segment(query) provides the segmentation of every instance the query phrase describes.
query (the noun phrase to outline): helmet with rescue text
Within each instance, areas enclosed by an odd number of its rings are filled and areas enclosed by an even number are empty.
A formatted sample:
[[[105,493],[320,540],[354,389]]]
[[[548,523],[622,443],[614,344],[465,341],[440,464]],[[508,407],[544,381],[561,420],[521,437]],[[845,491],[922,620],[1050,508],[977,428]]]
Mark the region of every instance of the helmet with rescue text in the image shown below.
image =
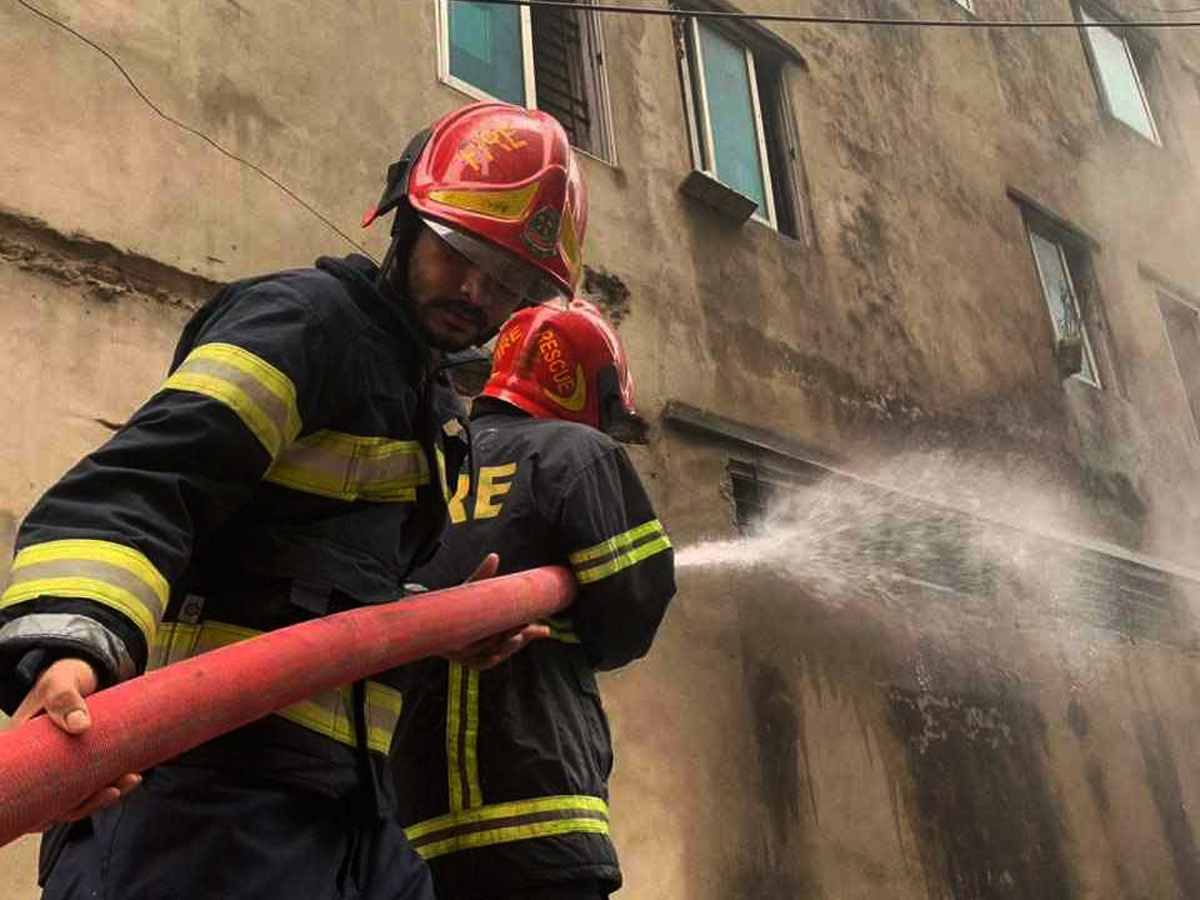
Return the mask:
[[[550,304],[520,309],[503,325],[495,345],[491,375],[481,395],[505,401],[535,417],[560,419],[588,424],[626,443],[644,443],[648,427],[636,411],[633,386],[625,350],[614,328],[593,305],[577,299],[564,306]]]

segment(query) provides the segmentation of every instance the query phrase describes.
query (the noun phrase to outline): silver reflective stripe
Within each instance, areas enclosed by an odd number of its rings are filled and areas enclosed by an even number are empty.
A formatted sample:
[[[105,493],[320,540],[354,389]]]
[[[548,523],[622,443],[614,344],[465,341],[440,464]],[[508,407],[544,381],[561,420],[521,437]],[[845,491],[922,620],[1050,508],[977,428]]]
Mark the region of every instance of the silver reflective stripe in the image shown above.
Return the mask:
[[[301,429],[294,385],[286,375],[271,364],[242,348],[232,344],[210,343],[195,348],[164,384],[162,388],[200,393],[222,402],[234,412],[263,445],[272,459],[277,458],[283,449],[293,441]]]
[[[9,583],[10,588],[20,588],[32,583],[51,579],[100,582],[115,587],[132,595],[147,609],[155,620],[160,620],[165,610],[162,602],[153,587],[134,574],[116,565],[98,560],[76,559],[57,559],[41,562],[30,562],[14,570]]]
[[[416,488],[430,482],[430,468],[424,452],[417,441],[353,435],[331,431],[320,431],[298,440],[287,449],[265,476],[267,481],[301,491],[349,501],[358,499],[386,502],[413,502],[416,497]]]
[[[46,640],[65,640],[85,645],[108,666],[120,682],[136,675],[136,667],[123,640],[101,623],[83,616],[67,613],[34,613],[17,618],[0,628],[0,644],[33,645]]]
[[[142,632],[148,645],[153,642],[154,633],[165,610],[169,591],[167,581],[145,555],[132,547],[108,541],[91,539],[64,539],[29,545],[22,549],[13,560],[10,584],[0,598],[0,608],[5,608],[46,596],[85,599],[113,608],[134,622]]]

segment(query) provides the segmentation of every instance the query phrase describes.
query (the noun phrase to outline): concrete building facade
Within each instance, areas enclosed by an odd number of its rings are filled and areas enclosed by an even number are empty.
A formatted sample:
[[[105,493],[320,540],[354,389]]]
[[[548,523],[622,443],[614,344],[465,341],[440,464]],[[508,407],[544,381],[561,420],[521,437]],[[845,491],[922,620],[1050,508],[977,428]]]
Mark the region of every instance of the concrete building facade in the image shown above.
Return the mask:
[[[1136,26],[1142,19],[1189,20],[1130,0],[737,0],[679,0],[679,10],[952,22],[962,27],[720,19],[411,0],[145,3],[41,0],[1,8],[0,296],[5,322],[0,551],[34,498],[156,388],[186,313],[223,281],[362,247],[380,258],[387,230],[356,228],[407,138],[434,117],[486,93],[555,110],[584,150],[591,205],[585,291],[620,323],[653,439],[632,454],[680,554],[679,594],[649,658],[602,681],[618,752],[611,811],[628,883],[618,896],[636,898],[1179,898],[1200,896],[1196,776],[1200,566],[1200,365],[1200,31]],[[30,840],[0,850],[3,896],[34,897]],[[770,564],[706,565],[700,544],[745,537],[712,553]]]

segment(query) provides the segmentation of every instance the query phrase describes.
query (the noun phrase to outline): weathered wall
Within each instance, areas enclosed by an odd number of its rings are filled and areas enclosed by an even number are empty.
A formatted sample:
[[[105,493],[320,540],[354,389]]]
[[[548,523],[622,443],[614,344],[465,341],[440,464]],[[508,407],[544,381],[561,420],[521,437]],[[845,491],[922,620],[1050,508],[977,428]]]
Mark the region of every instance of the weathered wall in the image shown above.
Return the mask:
[[[1197,558],[1198,443],[1144,267],[1200,294],[1195,166],[1200,152],[1200,97],[1188,65],[1200,67],[1200,45],[1182,32],[1160,32],[1153,84],[1165,145],[1157,148],[1102,114],[1077,32],[971,31],[772,25],[807,58],[787,75],[814,222],[812,242],[791,241],[752,221],[739,228],[677,190],[691,165],[669,20],[609,15],[604,24],[619,166],[585,161],[592,203],[588,258],[629,311],[622,322],[644,410],[660,427],[634,458],[677,545],[732,533],[725,463],[748,449],[678,429],[657,419],[667,400],[679,400],[806,445],[864,474],[897,454],[939,449],[1038,486],[1077,533],[1187,565]],[[1061,602],[1036,582],[1002,578],[986,591],[911,586],[875,599],[824,596],[769,575],[682,572],[678,598],[651,657],[604,680],[619,760],[613,786],[614,826],[632,898],[1167,898],[1200,894],[1192,816],[1200,797],[1191,769],[1200,723],[1188,702],[1198,683],[1193,588],[1179,588],[1167,627],[1128,595],[1100,590],[1092,606]],[[39,490],[121,419],[161,377],[186,304],[214,282],[310,260],[350,246],[264,179],[146,109],[106,59],[16,4],[0,7],[1,117],[7,138],[0,152],[0,290],[6,324],[0,404],[12,438],[0,447],[0,546]],[[80,5],[44,0],[43,6],[115,53],[160,107],[280,178],[378,256],[385,234],[356,227],[408,135],[465,98],[435,81],[434,3],[176,3],[160,11],[117,0]],[[1095,265],[1114,362],[1102,392],[1056,375],[1048,320],[1011,188],[1033,197],[1098,241]],[[806,14],[959,17],[950,0],[829,0],[781,5]],[[985,18],[1068,18],[1067,1],[975,0]],[[0,851],[0,876],[27,886],[28,846]],[[780,11],[778,0],[745,0],[742,9]]]
[[[0,555],[6,571],[18,520],[52,480],[111,433],[110,425],[122,422],[164,378],[175,338],[189,310],[213,285],[93,241],[64,239],[37,223],[0,214],[0,357],[4,366],[0,384],[0,416],[6,424],[0,458]],[[35,837],[0,849],[0,897],[22,900],[34,897]]]
[[[631,310],[621,330],[633,349],[641,399],[653,411],[672,398],[793,439],[864,473],[895,455],[955,448],[951,458],[995,474],[990,493],[968,481],[939,488],[995,513],[1026,488],[1076,532],[1191,565],[1197,557],[1197,446],[1144,265],[1195,292],[1200,275],[1189,237],[1197,228],[1195,160],[1200,132],[1194,45],[1177,32],[1159,33],[1155,93],[1165,147],[1157,148],[1102,114],[1077,32],[892,30],[771,25],[805,55],[809,68],[788,73],[816,227],[812,244],[792,242],[753,222],[738,229],[676,191],[688,164],[685,121],[677,99],[660,87],[675,80],[667,23],[637,18],[610,21],[612,69],[629,75],[616,111],[621,168],[592,175],[600,205],[588,255],[624,280]],[[1178,642],[1138,627],[1142,605],[1102,590],[1066,606],[1028,582],[1000,594],[894,592],[874,606],[849,596],[839,608],[786,582],[685,571],[669,625],[650,660],[610,683],[610,703],[622,753],[613,794],[633,897],[1185,897],[1197,892],[1190,810],[1199,798],[1187,770],[1198,724],[1188,698],[1196,676],[1194,588],[1171,620]],[[1056,375],[1048,320],[1012,188],[1034,198],[1096,239],[1095,266],[1113,359],[1103,392]],[[667,427],[639,458],[678,544],[732,532],[722,491],[725,459],[749,450]],[[950,3],[826,3],[796,9],[837,15],[957,16]],[[1069,5],[980,3],[988,18],[1068,18]],[[747,2],[739,8],[778,11],[778,4]]]

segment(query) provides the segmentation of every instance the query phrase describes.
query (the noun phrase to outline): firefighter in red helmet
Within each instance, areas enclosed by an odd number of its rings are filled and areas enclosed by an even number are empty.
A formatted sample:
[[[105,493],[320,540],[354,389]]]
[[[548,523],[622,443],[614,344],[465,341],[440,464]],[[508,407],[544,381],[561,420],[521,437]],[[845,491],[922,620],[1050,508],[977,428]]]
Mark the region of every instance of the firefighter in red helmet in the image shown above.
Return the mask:
[[[502,328],[496,342],[491,376],[472,409],[473,457],[470,473],[460,474],[441,551],[414,578],[433,589],[460,583],[485,549],[498,551],[502,574],[549,564],[569,566],[578,580],[578,600],[563,616],[465,648],[450,659],[425,660],[402,671],[403,704],[393,752],[400,817],[415,848],[430,864],[439,900],[601,900],[622,884],[609,829],[606,786],[614,757],[594,672],[623,666],[646,654],[675,589],[672,546],[624,449],[612,436],[645,439],[623,348],[614,329],[587,303],[521,309]]]
[[[438,373],[441,354],[485,341],[518,306],[572,290],[578,274],[587,200],[563,129],[546,114],[489,102],[458,110],[433,124],[390,171],[382,203],[369,219],[394,209],[393,240],[382,267],[361,256],[319,258],[314,267],[241,280],[224,288],[186,324],[167,379],[122,428],[43,495],[20,526],[9,587],[0,598],[0,704],[18,723],[41,712],[70,735],[90,728],[87,695],[146,670],[286,625],[398,596],[409,571],[426,560],[446,520],[446,487],[467,452],[454,394]],[[282,897],[430,900],[429,872],[407,842],[393,814],[394,796],[384,767],[401,701],[395,687],[381,677],[324,694],[209,742],[139,776],[132,773],[88,800],[43,838],[39,877],[47,900]]]

